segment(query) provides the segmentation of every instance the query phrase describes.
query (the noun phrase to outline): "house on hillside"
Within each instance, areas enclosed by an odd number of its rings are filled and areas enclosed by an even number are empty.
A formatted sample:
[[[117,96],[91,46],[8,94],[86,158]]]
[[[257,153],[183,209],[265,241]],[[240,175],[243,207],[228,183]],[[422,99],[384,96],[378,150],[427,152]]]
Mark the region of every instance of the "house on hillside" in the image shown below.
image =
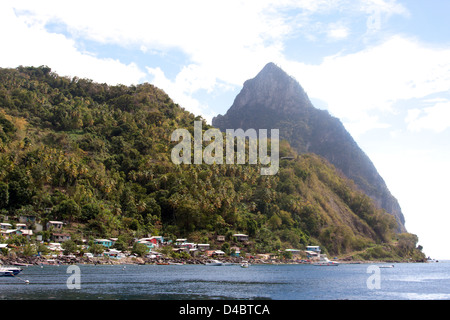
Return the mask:
[[[197,248],[198,250],[204,252],[202,251],[206,251],[209,250],[210,246],[210,244],[197,244]]]
[[[230,253],[231,251],[230,255],[233,257],[239,257],[240,255],[240,248],[235,246],[231,247],[230,248]]]
[[[33,234],[32,230],[22,229],[8,229],[6,230],[0,230],[0,234],[6,238],[7,239],[14,235],[20,236],[24,236],[25,237],[29,240],[31,239],[31,237]]]
[[[16,232],[17,235],[20,235],[25,237],[29,240],[30,240],[32,235],[33,235],[33,231],[28,229],[17,229]]]
[[[94,244],[99,244],[104,246],[104,247],[108,248],[112,247],[114,243],[113,242],[111,239],[94,239]]]
[[[61,243],[49,243],[47,246],[47,248],[51,251],[62,251]]]
[[[197,249],[197,247],[195,243],[191,243],[185,242],[178,246],[180,250],[190,253],[192,249],[192,251],[196,251]]]
[[[6,239],[10,239],[10,237],[16,234],[17,230],[18,229],[1,229],[0,231],[0,235],[2,236]]]
[[[63,228],[63,225],[64,223],[60,221],[48,221],[46,225],[47,230],[48,230],[53,227],[53,229],[55,229],[59,230]]]
[[[3,230],[7,230],[11,228],[13,226],[9,223],[0,223],[0,229]]]
[[[212,252],[212,256],[224,256],[225,254],[226,253],[221,250],[216,250]]]
[[[158,243],[156,239],[152,238],[140,238],[142,239],[138,239],[137,242],[138,243],[146,245],[150,250],[157,247],[158,245]]]
[[[147,245],[150,249],[160,247],[164,242],[164,238],[161,236],[153,236],[151,237],[145,238],[141,238],[136,241],[136,242]]]
[[[239,241],[244,242],[249,240],[249,239],[248,235],[242,234],[233,234],[233,238],[234,236],[238,242]]]
[[[175,245],[178,246],[188,241],[186,240],[188,239],[183,238],[179,238],[175,240]]]
[[[320,256],[321,251],[320,246],[307,246],[305,252],[307,254],[307,258],[315,258]]]
[[[35,223],[36,221],[36,216],[32,215],[20,215],[19,218],[19,222],[22,223]]]
[[[125,257],[125,255],[119,250],[114,249],[110,249],[107,251],[103,252],[103,256],[116,259],[120,259]]]
[[[153,237],[149,237],[151,238],[149,239],[156,240],[156,243],[158,247],[165,243],[163,236],[151,236]]]
[[[16,229],[20,230],[24,230],[28,228],[27,227],[26,224],[22,223],[18,223],[17,225],[16,223]]]
[[[297,258],[300,257],[301,253],[301,250],[297,249],[287,249],[284,251],[289,252],[291,253],[293,258]]]
[[[56,242],[61,243],[71,239],[71,236],[69,234],[65,233],[53,233],[51,238],[53,242]]]

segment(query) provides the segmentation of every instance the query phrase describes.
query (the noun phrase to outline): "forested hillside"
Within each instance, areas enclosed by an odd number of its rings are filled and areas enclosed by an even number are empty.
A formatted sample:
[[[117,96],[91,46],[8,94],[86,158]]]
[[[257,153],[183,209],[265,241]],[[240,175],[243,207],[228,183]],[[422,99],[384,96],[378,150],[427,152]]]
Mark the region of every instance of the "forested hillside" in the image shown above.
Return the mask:
[[[298,155],[285,140],[281,142],[280,156],[289,158],[281,161],[278,174],[274,176],[261,176],[258,165],[174,165],[170,157],[171,149],[177,143],[169,140],[174,129],[186,128],[193,132],[194,121],[200,119],[177,105],[161,90],[148,83],[132,86],[111,86],[84,79],[60,77],[47,67],[20,67],[16,69],[0,69],[0,214],[11,217],[26,214],[35,215],[41,221],[64,220],[73,239],[96,237],[118,237],[130,246],[135,236],[162,235],[169,239],[184,237],[196,241],[213,243],[216,235],[225,235],[229,241],[233,233],[247,233],[251,239],[243,249],[248,252],[267,253],[287,248],[302,248],[306,245],[320,245],[330,254],[343,256],[359,250],[362,258],[417,257],[421,254],[416,250],[417,236],[409,234],[395,234],[396,224],[394,217],[377,208],[372,200],[358,189],[323,158],[313,154]],[[204,131],[211,127],[203,124]]]

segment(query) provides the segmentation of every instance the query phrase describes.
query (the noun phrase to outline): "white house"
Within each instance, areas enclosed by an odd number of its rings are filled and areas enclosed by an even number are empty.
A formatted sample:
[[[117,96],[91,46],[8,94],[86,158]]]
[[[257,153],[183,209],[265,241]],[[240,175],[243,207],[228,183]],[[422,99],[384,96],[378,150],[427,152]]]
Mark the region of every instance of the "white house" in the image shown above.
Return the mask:
[[[305,251],[307,255],[308,258],[315,257],[319,257],[321,251],[320,246],[307,246]]]
[[[22,223],[18,223],[17,225],[16,223],[16,228],[20,230],[24,230],[28,228],[27,227],[26,224]]]
[[[201,251],[204,251],[209,250],[210,246],[210,244],[197,244],[197,248]]]
[[[7,230],[11,228],[12,226],[11,224],[7,223],[0,223],[0,229],[5,230]]]
[[[36,222],[36,216],[30,215],[20,215],[19,218],[19,222],[24,223],[29,223],[27,222],[34,223]]]
[[[109,257],[109,258],[113,258],[120,259],[125,257],[125,256],[121,251],[114,249],[110,249],[107,251],[103,252],[103,255]]]
[[[237,241],[248,241],[249,238],[248,235],[242,234],[233,234],[233,237],[236,237]]]
[[[297,257],[300,256],[301,252],[301,250],[297,249],[287,249],[284,251],[292,253],[293,257]]]
[[[52,236],[52,240],[55,242],[64,242],[71,239],[71,236],[69,234],[65,233],[53,233]]]
[[[47,225],[46,225],[48,230],[49,229],[52,227],[55,229],[62,229],[63,225],[63,222],[59,221],[48,221]]]
[[[62,251],[61,243],[49,243],[48,246],[47,246],[49,250],[54,251]]]

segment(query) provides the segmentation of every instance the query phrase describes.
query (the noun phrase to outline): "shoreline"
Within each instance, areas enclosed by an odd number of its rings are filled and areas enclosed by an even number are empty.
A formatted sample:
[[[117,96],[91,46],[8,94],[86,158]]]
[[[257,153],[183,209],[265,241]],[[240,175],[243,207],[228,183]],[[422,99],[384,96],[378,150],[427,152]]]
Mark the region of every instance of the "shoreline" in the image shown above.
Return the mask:
[[[208,257],[198,257],[187,259],[161,258],[127,257],[118,259],[105,257],[96,257],[92,258],[84,257],[69,257],[63,256],[61,257],[0,257],[0,265],[22,266],[24,267],[31,266],[54,265],[72,265],[76,264],[97,265],[205,265],[213,259]],[[230,257],[224,258],[214,258],[222,263],[239,264],[245,261],[253,265],[269,265],[308,264],[313,265],[315,261],[306,262],[301,260],[283,260],[279,259],[267,260],[247,258]],[[347,261],[337,259],[338,264],[383,264],[406,263],[432,263],[427,261],[399,261],[385,260],[367,261],[363,260]]]

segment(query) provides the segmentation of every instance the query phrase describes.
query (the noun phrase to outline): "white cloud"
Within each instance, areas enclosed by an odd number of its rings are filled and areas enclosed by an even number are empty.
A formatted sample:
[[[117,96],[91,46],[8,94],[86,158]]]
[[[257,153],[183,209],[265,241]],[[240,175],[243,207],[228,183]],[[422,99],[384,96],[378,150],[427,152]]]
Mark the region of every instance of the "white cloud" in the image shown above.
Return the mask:
[[[116,60],[96,59],[94,55],[78,52],[75,48],[75,41],[86,39],[99,43],[116,45],[128,48],[139,48],[142,53],[159,51],[163,54],[165,50],[178,50],[188,56],[189,64],[184,66],[174,80],[168,80],[162,69],[149,68],[150,74],[154,76],[156,84],[173,96],[178,103],[190,110],[200,112],[206,117],[211,117],[205,107],[191,96],[200,89],[210,92],[214,89],[239,85],[262,68],[269,61],[276,60],[282,57],[283,46],[282,41],[284,35],[290,32],[290,28],[276,12],[276,7],[269,1],[237,1],[221,2],[205,0],[192,2],[184,1],[139,1],[131,0],[125,3],[121,1],[80,1],[74,2],[48,1],[8,1],[3,6],[10,11],[8,16],[26,29],[22,32],[15,32],[11,43],[15,44],[19,42],[27,44],[26,57],[18,57],[16,50],[8,50],[9,66],[16,66],[20,64],[48,64],[54,71],[66,73],[70,71],[79,75],[82,70],[85,76],[100,82],[112,77],[108,83],[121,80],[125,85],[146,75],[135,64],[125,65]],[[42,43],[43,54],[30,55],[30,34],[38,29],[33,38]],[[72,39],[46,31],[45,26],[50,24],[60,26],[67,31]],[[70,63],[61,61],[64,56],[70,59]],[[20,19],[12,15],[12,6]],[[121,73],[114,71],[118,66],[122,67]],[[37,56],[46,57],[38,60]]]
[[[2,3],[0,6],[0,28],[3,30],[13,30],[13,32],[2,32],[1,39],[5,45],[0,52],[0,60],[3,67],[9,67],[14,68],[20,65],[29,66],[35,66],[46,65],[61,75],[85,77],[100,82],[107,82],[113,84],[121,83],[126,84],[138,83],[145,74],[133,63],[126,65],[117,60],[107,58],[103,59],[98,58],[93,54],[78,51],[73,40],[67,39],[63,35],[47,32],[41,23],[31,20],[19,19],[11,8]]]
[[[443,259],[449,259],[450,255],[444,246],[450,242],[450,236],[447,230],[450,222],[450,210],[447,205],[448,191],[448,182],[450,178],[450,172],[448,168],[449,151],[436,149],[431,146],[421,148],[417,146],[411,148],[394,146],[387,151],[381,148],[371,153],[370,157],[377,165],[378,170],[401,205],[406,221],[406,227],[409,232],[417,234],[419,238],[419,242],[424,248],[424,252],[434,258]]]
[[[397,36],[393,36],[380,44],[370,47],[358,52],[346,55],[342,54],[326,57],[320,65],[307,65],[302,63],[287,61],[283,63],[302,85],[309,96],[326,101],[330,112],[347,123],[360,123],[359,128],[368,130],[384,125],[373,118],[374,111],[380,115],[396,113],[394,105],[397,101],[415,98],[423,98],[431,94],[447,91],[450,86],[450,49],[429,47],[413,39]],[[351,134],[362,134],[360,130]],[[429,122],[436,118],[428,118]],[[442,114],[441,107],[438,111]]]
[[[381,29],[384,22],[393,15],[409,16],[409,11],[402,5],[395,0],[369,0],[358,3],[358,10],[359,10],[368,14],[367,23],[367,34],[377,32]]]
[[[422,110],[416,108],[414,109],[408,110],[408,114],[405,121],[408,125],[408,129],[414,132],[419,132],[423,130],[430,130],[439,133],[444,131],[450,127],[450,101],[443,102],[437,102],[434,106],[426,108]]]
[[[348,28],[342,25],[338,24],[332,24],[327,32],[328,37],[335,40],[340,40],[345,39],[349,36],[349,32]]]
[[[390,16],[395,14],[404,15],[409,15],[409,11],[400,3],[396,0],[365,0],[367,1],[362,1],[358,3],[362,11],[369,13],[374,13],[376,12],[386,14]]]
[[[416,52],[421,48],[411,40],[394,38],[382,44],[351,55],[337,55],[326,58],[320,66],[307,66],[284,60],[284,40],[303,26],[290,15],[293,8],[304,23],[314,14],[354,11],[370,16],[374,14],[389,15],[406,13],[405,9],[395,1],[383,0],[360,1],[336,0],[286,0],[274,2],[269,0],[220,2],[207,0],[190,2],[177,0],[159,1],[90,1],[82,0],[75,2],[22,0],[2,2],[3,29],[15,30],[11,35],[2,34],[2,38],[12,44],[10,49],[1,52],[2,64],[14,67],[20,64],[46,64],[59,73],[85,76],[101,82],[130,84],[145,79],[149,72],[154,78],[154,83],[170,94],[180,105],[209,117],[212,111],[191,96],[201,89],[211,92],[224,84],[231,86],[241,86],[244,81],[252,77],[269,61],[290,66],[286,70],[299,70],[297,78],[311,96],[327,101],[331,112],[359,130],[365,126],[357,123],[362,118],[371,123],[368,127],[385,125],[366,113],[370,110],[389,110],[393,101],[419,93],[417,80],[428,70],[432,75],[434,71],[429,69],[430,62],[423,64],[422,54],[433,61],[430,65],[437,67],[436,61],[449,62],[440,55],[437,60],[430,56],[429,51]],[[92,53],[77,51],[76,42],[81,39],[139,49],[141,53],[158,51],[163,55],[165,50],[180,50],[187,56],[189,61],[174,79],[169,80],[162,69],[148,68],[146,73],[133,63],[125,64],[113,59],[100,59]],[[340,40],[347,38],[352,30],[342,21],[328,24],[327,32],[330,39]],[[49,24],[60,26],[70,33],[72,40],[61,34],[51,33],[44,27]],[[436,70],[438,74],[445,76],[443,72]]]
[[[206,0],[188,1],[173,0],[161,1],[148,1],[130,0],[126,2],[115,0],[99,0],[93,1],[81,0],[74,2],[44,0],[40,1],[24,0],[5,2],[16,9],[22,19],[34,25],[40,25],[43,31],[45,25],[49,23],[65,26],[72,37],[92,40],[96,42],[128,46],[136,46],[143,51],[176,49],[185,53],[190,59],[190,63],[198,66],[189,74],[202,73],[193,77],[202,81],[190,83],[206,90],[217,84],[216,78],[223,82],[239,86],[247,79],[255,74],[266,62],[283,60],[284,39],[300,26],[287,13],[292,9],[302,12],[300,16],[307,17],[316,13],[342,12],[355,7],[361,12],[371,11],[380,6],[379,12],[395,12],[396,2],[384,0],[361,1],[355,6],[355,1],[341,0],[286,0],[274,2],[269,0],[247,1],[230,1],[222,2]],[[349,31],[345,25],[331,24],[327,33],[332,39],[342,39],[348,36]],[[212,75],[208,77],[209,83],[205,82],[204,69]]]
[[[365,133],[370,130],[377,129],[386,129],[391,127],[391,124],[383,122],[378,116],[371,116],[363,113],[357,121],[346,121],[344,124],[347,130],[355,137],[359,137]]]
[[[175,81],[172,81],[166,77],[163,71],[159,67],[155,68],[151,68],[147,67],[147,71],[153,78],[152,82],[159,88],[164,88],[164,91],[170,96],[173,101],[192,113],[196,115],[202,115],[205,120],[210,124],[213,116],[214,116],[208,108],[207,105],[202,104],[201,102],[194,98],[189,94],[192,87],[189,83],[190,79],[188,76],[187,78],[180,73],[177,77]],[[192,68],[196,68],[193,65]],[[189,70],[189,67],[185,68]]]

